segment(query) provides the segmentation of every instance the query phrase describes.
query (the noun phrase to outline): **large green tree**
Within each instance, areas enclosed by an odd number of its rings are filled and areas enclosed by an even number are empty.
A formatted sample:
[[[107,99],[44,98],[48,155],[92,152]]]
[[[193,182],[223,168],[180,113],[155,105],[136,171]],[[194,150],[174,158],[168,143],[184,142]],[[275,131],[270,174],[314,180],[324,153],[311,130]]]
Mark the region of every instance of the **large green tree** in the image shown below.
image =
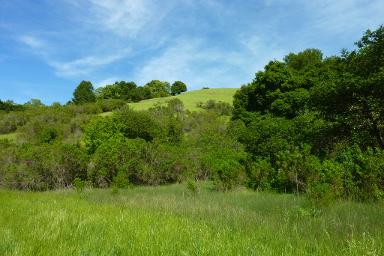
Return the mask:
[[[186,92],[187,91],[187,87],[186,84],[181,81],[177,81],[173,83],[171,87],[171,94],[173,95],[177,95],[183,92]]]
[[[342,57],[342,67],[338,75],[330,79],[325,80],[315,86],[312,92],[312,100],[316,107],[320,109],[326,118],[330,121],[337,123],[344,133],[348,134],[355,144],[356,143],[362,146],[378,146],[384,149],[384,139],[383,135],[384,121],[384,27],[381,27],[375,31],[367,31],[360,41],[357,42],[358,49],[351,52],[344,52]]]
[[[96,101],[96,97],[95,95],[93,86],[91,82],[87,81],[82,81],[77,87],[74,92],[73,95],[73,102],[76,104],[81,104],[90,102],[94,102]]]
[[[162,81],[158,80],[152,80],[144,86],[145,91],[147,98],[151,98],[166,97],[170,95],[170,84],[167,82]]]

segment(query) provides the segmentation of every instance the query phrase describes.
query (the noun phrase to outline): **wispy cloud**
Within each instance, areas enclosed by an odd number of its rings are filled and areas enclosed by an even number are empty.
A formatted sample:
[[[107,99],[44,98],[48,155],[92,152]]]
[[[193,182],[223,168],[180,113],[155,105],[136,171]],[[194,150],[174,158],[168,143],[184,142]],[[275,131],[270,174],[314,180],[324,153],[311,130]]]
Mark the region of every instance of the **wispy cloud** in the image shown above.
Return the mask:
[[[29,35],[24,35],[19,38],[20,41],[31,48],[36,49],[42,49],[47,47],[46,43],[39,39],[39,38]]]
[[[48,64],[55,68],[57,74],[64,77],[69,76],[85,75],[91,72],[100,67],[108,65],[122,59],[128,55],[129,51],[128,50],[117,53],[114,53],[109,55],[97,56],[89,56],[77,59],[67,62],[63,62],[52,60],[48,60]]]
[[[102,86],[113,84],[117,81],[122,80],[117,77],[111,77],[98,81],[94,82],[94,84],[93,84],[95,88],[104,87]]]
[[[313,22],[316,27],[334,33],[341,33],[345,34],[350,33],[353,31],[359,32],[362,28],[366,29],[372,26],[376,26],[383,22],[384,5],[383,1],[350,0],[340,0],[336,1],[330,0],[317,0],[313,1],[306,1],[305,5],[309,7],[313,16]]]
[[[249,79],[248,73],[250,68],[255,66],[249,61],[249,52],[245,51],[231,51],[216,47],[206,47],[207,43],[202,40],[194,40],[190,39],[179,39],[158,56],[154,57],[137,69],[135,79],[142,84],[153,79],[157,79],[171,81],[182,80],[188,83],[191,88],[199,88],[205,86],[228,87],[235,87],[239,86],[239,82],[244,83]]]
[[[48,65],[54,68],[57,75],[65,77],[72,77],[80,75],[85,75],[99,68],[113,63],[124,58],[129,55],[131,49],[125,49],[114,52],[107,54],[94,55],[82,57],[68,61],[62,61],[55,57],[55,54],[52,50],[53,46],[35,36],[29,35],[24,35],[19,38],[19,41],[29,47],[31,52],[41,57],[45,60]]]
[[[119,36],[128,37],[135,36],[147,25],[154,19],[156,5],[146,0],[112,0],[108,1],[102,0],[90,0],[90,15],[86,19],[91,25],[96,24],[107,30],[108,30]],[[157,20],[162,17],[156,16]]]

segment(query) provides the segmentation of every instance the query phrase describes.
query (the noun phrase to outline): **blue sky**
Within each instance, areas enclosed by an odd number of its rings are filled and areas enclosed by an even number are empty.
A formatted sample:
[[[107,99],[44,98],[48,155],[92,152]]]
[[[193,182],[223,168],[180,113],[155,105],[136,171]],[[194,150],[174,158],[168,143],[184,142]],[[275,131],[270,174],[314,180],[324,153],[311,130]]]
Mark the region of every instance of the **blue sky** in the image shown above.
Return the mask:
[[[134,81],[140,86],[151,80],[156,79],[170,81],[181,80],[186,82],[190,90],[205,87],[237,87],[252,80],[256,71],[260,70],[269,60],[280,59],[290,52],[296,52],[308,48],[320,48],[326,56],[338,54],[342,48],[353,49],[353,42],[358,40],[367,28],[375,29],[384,22],[384,0],[193,0],[19,0],[0,0],[0,99],[11,99],[20,103],[25,102],[32,98],[38,98],[49,104],[56,101],[65,102],[71,99],[73,90],[81,80],[91,80],[95,87],[121,80]]]

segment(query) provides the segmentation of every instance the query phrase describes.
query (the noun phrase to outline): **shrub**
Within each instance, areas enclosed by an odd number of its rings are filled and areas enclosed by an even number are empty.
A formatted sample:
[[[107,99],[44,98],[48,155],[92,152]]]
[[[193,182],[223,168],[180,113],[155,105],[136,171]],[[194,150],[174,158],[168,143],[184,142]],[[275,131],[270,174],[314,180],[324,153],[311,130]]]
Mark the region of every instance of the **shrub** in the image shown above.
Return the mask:
[[[313,161],[311,166],[313,170],[312,174],[309,178],[308,182],[307,195],[312,202],[318,205],[323,205],[328,204],[336,199],[344,196],[344,171],[343,166],[339,163],[335,161],[330,160],[326,160],[322,162],[318,160]]]
[[[19,127],[21,127],[27,123],[28,119],[28,118],[25,112],[9,112],[11,113],[3,114],[0,113],[0,134],[4,134],[9,133],[16,131]]]
[[[109,187],[113,182],[115,177],[119,172],[118,182],[121,183],[122,178],[125,174],[128,180],[137,175],[137,169],[139,165],[143,148],[145,145],[145,141],[141,139],[135,139],[133,140],[124,138],[122,135],[114,135],[102,143],[97,149],[91,159],[91,163],[88,170],[88,177],[95,186],[100,187]]]
[[[97,101],[97,105],[101,107],[102,112],[108,112],[113,111],[119,109],[127,104],[126,103],[124,100],[116,99],[103,99]]]
[[[85,182],[79,178],[75,178],[73,182],[73,184],[77,192],[82,192],[84,190],[85,186]]]
[[[187,184],[187,188],[191,193],[195,195],[199,193],[199,188],[197,183],[193,180],[188,180]]]
[[[115,119],[119,126],[120,132],[126,137],[132,139],[139,138],[143,139],[147,141],[152,141],[154,138],[164,136],[164,132],[160,124],[147,112],[141,112],[130,110],[127,106],[116,113]]]
[[[15,189],[40,191],[43,190],[68,187],[72,185],[75,178],[78,177],[82,179],[86,179],[86,172],[87,158],[85,152],[73,145],[51,144],[36,145],[26,144],[21,145],[14,145],[8,147],[2,152],[6,158],[0,158],[0,173],[4,174],[3,182],[6,187]]]
[[[340,162],[345,171],[344,179],[345,193],[346,197],[364,201],[372,200],[376,200],[383,197],[384,185],[384,176],[383,172],[384,168],[384,151],[380,149],[373,149],[369,148],[364,152],[356,144],[355,146],[347,148],[338,153],[336,160]]]
[[[265,191],[272,190],[273,184],[274,186],[273,182],[275,178],[276,172],[274,168],[272,166],[269,159],[258,158],[247,167],[247,186],[255,190],[260,191],[258,190]]]
[[[114,136],[122,135],[121,130],[121,125],[117,122],[115,118],[111,117],[99,117],[93,120],[84,126],[84,133],[83,142],[88,153],[92,154],[96,151],[99,146],[110,138]]]

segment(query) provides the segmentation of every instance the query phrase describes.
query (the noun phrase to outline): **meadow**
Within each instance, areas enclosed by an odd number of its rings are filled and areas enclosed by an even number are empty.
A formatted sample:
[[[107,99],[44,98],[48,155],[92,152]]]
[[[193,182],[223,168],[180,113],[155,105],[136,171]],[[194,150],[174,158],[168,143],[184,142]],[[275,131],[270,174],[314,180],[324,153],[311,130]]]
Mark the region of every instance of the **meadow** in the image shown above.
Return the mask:
[[[159,98],[155,98],[141,101],[136,103],[130,103],[129,105],[132,109],[137,110],[147,110],[152,107],[156,105],[166,105],[168,101],[175,98],[179,99],[183,102],[185,110],[194,111],[199,111],[203,109],[196,106],[200,103],[205,103],[210,100],[219,101],[231,104],[233,100],[233,96],[238,89],[239,88],[213,88],[211,89],[204,89],[191,91],[180,94],[176,96],[172,96]]]
[[[0,190],[0,255],[383,255],[384,227],[384,203],[371,204],[343,201],[324,207],[313,208],[304,196],[255,192],[243,188],[224,193],[214,191],[208,183],[199,184],[199,193],[193,193],[183,184],[152,187],[137,187],[119,190],[107,189],[91,189],[80,192],[73,190],[61,190],[46,192],[25,192],[5,190]]]

